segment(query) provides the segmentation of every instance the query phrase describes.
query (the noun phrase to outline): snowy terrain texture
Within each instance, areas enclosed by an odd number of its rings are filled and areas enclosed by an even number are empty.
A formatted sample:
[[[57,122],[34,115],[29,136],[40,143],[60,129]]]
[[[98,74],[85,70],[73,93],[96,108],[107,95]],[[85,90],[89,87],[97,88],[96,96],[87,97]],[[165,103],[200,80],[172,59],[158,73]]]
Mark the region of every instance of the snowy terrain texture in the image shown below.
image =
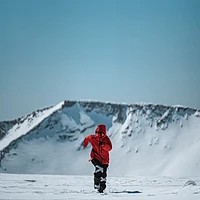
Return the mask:
[[[200,176],[200,110],[179,106],[170,106],[147,104],[133,104],[133,105],[104,102],[86,101],[63,101],[57,105],[35,111],[28,115],[9,122],[0,122],[0,172],[4,173],[21,174],[40,174],[86,176],[92,176],[93,172],[93,166],[88,162],[91,146],[85,149],[82,148],[82,142],[85,136],[94,132],[97,124],[102,123],[106,124],[109,136],[113,144],[113,149],[110,153],[110,163],[108,173],[109,177],[122,176],[146,176],[195,177]],[[4,176],[1,173],[1,178],[5,178],[5,182],[10,180],[10,176]],[[118,180],[111,179],[117,188]],[[73,178],[73,184],[78,183],[78,178]],[[128,181],[128,179],[119,179],[122,181]],[[74,189],[75,193],[80,189]],[[20,176],[16,176],[16,181]],[[178,184],[176,179],[174,184]],[[134,185],[140,185],[139,182]],[[122,195],[116,193],[114,195]]]
[[[109,177],[106,190],[103,194],[97,193],[93,188],[93,180],[92,176],[52,175],[38,175],[0,174],[0,199],[3,200],[51,200],[97,200],[101,199],[106,200],[200,200],[200,179],[189,180],[186,178],[153,177],[137,177],[139,176],[129,177],[120,176],[114,177]]]

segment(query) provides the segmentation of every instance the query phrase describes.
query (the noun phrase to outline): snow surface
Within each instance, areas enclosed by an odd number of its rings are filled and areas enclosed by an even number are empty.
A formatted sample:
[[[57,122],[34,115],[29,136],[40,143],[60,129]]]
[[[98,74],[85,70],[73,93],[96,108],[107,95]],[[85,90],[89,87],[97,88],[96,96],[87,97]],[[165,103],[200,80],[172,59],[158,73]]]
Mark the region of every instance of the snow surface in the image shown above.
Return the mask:
[[[47,199],[62,200],[97,200],[101,199],[106,200],[143,200],[200,200],[200,178],[194,177],[189,179],[185,178],[155,177],[151,177],[127,176],[108,177],[107,187],[104,193],[102,195],[93,189],[93,176],[68,176],[46,175],[29,175],[7,174],[0,174],[0,200],[43,200]]]

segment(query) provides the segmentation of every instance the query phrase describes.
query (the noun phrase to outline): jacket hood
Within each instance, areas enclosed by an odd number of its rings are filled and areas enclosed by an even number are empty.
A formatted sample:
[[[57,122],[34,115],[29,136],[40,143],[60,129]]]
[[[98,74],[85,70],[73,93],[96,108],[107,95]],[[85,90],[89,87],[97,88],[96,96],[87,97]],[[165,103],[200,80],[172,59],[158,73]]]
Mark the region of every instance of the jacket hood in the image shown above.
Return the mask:
[[[103,124],[99,124],[96,129],[95,132],[95,133],[102,132],[106,135],[106,126]]]

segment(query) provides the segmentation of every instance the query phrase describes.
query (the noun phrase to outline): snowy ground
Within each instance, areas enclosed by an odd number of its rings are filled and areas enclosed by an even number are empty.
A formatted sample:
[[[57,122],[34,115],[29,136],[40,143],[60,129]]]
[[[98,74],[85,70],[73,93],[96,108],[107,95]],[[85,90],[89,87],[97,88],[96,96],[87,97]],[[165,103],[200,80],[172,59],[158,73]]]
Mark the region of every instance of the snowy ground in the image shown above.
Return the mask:
[[[68,176],[46,175],[29,175],[7,174],[0,174],[0,199],[3,200],[13,199],[18,200],[33,200],[39,199],[43,200],[47,199],[62,200],[78,200],[82,199],[93,200],[99,199],[110,200],[119,200],[123,199],[128,200],[164,200],[200,200],[200,178],[178,178],[162,177],[158,178],[154,177],[108,177],[108,181],[107,188],[104,194],[100,194],[96,192],[93,188],[93,176]],[[197,184],[195,185],[185,184],[188,180],[192,180]]]

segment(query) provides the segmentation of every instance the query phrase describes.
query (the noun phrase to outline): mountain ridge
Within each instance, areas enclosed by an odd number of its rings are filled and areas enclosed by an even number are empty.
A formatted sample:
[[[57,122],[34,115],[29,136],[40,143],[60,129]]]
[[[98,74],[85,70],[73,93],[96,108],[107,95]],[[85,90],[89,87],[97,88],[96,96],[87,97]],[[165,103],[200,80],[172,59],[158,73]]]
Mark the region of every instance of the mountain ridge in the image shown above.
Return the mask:
[[[88,134],[94,132],[95,126],[99,123],[105,123],[107,127],[109,138],[110,136],[118,150],[114,149],[114,154],[121,155],[120,149],[122,149],[125,157],[132,152],[134,153],[134,159],[138,159],[136,154],[141,154],[145,159],[150,147],[156,149],[161,148],[161,152],[177,148],[172,145],[181,139],[182,135],[186,135],[184,129],[186,130],[190,127],[195,128],[193,121],[197,124],[197,132],[193,133],[197,141],[198,136],[200,117],[199,110],[187,107],[177,106],[168,106],[156,104],[125,104],[96,101],[63,101],[57,105],[35,111],[23,117],[11,128],[0,142],[1,163],[3,171],[15,172],[13,166],[18,166],[18,160],[22,159],[23,162],[31,157],[28,152],[25,157],[19,155],[23,154],[20,150],[21,146],[28,148],[32,152],[26,144],[34,145],[38,146],[41,140],[43,145],[47,145],[47,149],[43,149],[44,153],[48,148],[53,149],[52,143],[63,152],[66,147],[61,147],[64,143],[72,147],[68,151],[74,152],[76,151],[85,153],[82,149],[81,144],[84,137]],[[26,164],[29,165],[35,163],[36,158],[42,157],[39,152]],[[194,142],[189,140],[190,143],[184,145],[190,147]],[[48,160],[45,164],[52,164],[52,161]],[[41,169],[34,171],[33,167],[31,172],[35,172]],[[63,154],[63,158],[67,156]],[[61,160],[53,158],[61,162]],[[51,150],[52,154],[55,152]],[[117,163],[119,161],[113,160]],[[137,171],[140,167],[138,165]],[[156,157],[154,150],[154,156]]]

